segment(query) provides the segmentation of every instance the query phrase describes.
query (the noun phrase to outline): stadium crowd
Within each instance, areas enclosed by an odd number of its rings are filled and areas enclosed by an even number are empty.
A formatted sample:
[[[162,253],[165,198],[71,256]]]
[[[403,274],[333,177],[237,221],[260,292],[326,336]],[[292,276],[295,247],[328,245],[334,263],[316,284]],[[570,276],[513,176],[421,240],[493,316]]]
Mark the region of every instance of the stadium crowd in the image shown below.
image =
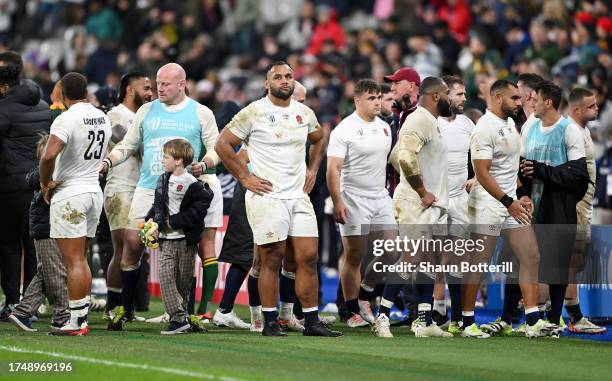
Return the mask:
[[[494,98],[519,83],[522,111],[507,115],[520,125],[529,125],[531,110],[541,119],[546,110],[534,110],[538,94],[551,101],[563,115],[570,115],[573,101],[595,95],[597,111],[595,118],[574,123],[589,127],[595,159],[610,163],[608,145],[612,123],[612,19],[607,3],[602,1],[578,1],[569,6],[558,0],[503,2],[450,0],[430,1],[250,1],[186,1],[177,3],[162,1],[18,1],[0,0],[0,38],[1,66],[20,67],[19,75],[35,82],[52,110],[63,110],[67,104],[84,99],[78,89],[84,82],[92,103],[107,113],[121,102],[134,113],[153,98],[173,106],[173,95],[160,90],[160,77],[185,79],[185,94],[197,102],[201,120],[214,114],[214,133],[210,124],[202,127],[202,145],[194,148],[200,167],[191,169],[187,154],[182,164],[192,172],[218,176],[206,189],[217,187],[216,200],[222,195],[222,214],[209,199],[207,230],[218,228],[218,215],[234,213],[233,198],[241,183],[236,164],[212,145],[217,135],[228,123],[234,136],[246,141],[249,136],[233,115],[267,94],[286,101],[263,82],[272,83],[276,67],[290,67],[291,82],[305,91],[304,104],[315,112],[305,123],[327,136],[355,112],[355,99],[368,94],[392,94],[395,102],[375,113],[391,124],[390,141],[400,141],[400,128],[416,107],[436,110],[436,117],[450,117],[440,104],[425,105],[431,94],[464,87],[465,100],[460,109],[475,124],[494,107]],[[244,268],[233,273],[239,286],[248,274],[250,291],[265,282],[280,284],[280,327],[320,335],[336,335],[328,328],[329,322],[312,318],[313,306],[299,306],[294,297],[283,295],[283,282],[295,283],[295,293],[316,306],[312,295],[305,296],[306,275],[301,274],[298,249],[292,271],[274,265],[268,258],[276,252],[262,254],[262,273]],[[317,220],[318,258],[326,268],[336,268],[343,249],[347,253],[346,231],[337,232],[338,196],[331,187],[329,171],[335,160],[313,158],[319,140],[311,138],[309,129],[310,153],[308,170],[319,168],[308,191]],[[131,319],[140,262],[138,247],[127,250],[122,238],[123,259],[114,265],[116,287],[110,287],[109,329],[120,329]],[[389,334],[364,302],[372,291],[365,274],[358,299],[345,283],[339,289],[339,302],[349,326],[373,324],[379,337]],[[8,320],[21,295],[17,256],[2,255],[2,287],[7,299],[0,319]],[[23,166],[11,156],[1,173],[6,200],[29,205],[24,177],[17,179]],[[419,316],[412,320],[427,323],[413,328],[424,336],[442,336],[431,328],[432,314],[421,314],[421,305],[433,306],[433,283],[422,279],[416,285],[427,284],[425,290],[416,289]],[[104,172],[119,164],[124,165],[144,138],[122,133],[108,158]],[[3,247],[9,251],[16,245],[31,253],[46,249],[34,235],[35,250],[26,234],[14,224],[3,229]],[[210,315],[209,294],[197,310],[201,315],[223,325],[247,328],[232,312],[233,302],[220,306],[222,318]],[[279,333],[268,325],[273,319],[269,300],[279,294],[271,285],[272,295],[262,294],[263,310],[252,310],[252,319],[261,323],[254,330]],[[171,324],[195,307],[187,305],[187,280],[179,280],[174,290],[185,305],[165,305]],[[598,169],[595,205],[609,207],[607,163]],[[397,171],[405,176],[385,175],[385,184],[391,192],[408,177],[400,159],[390,160]],[[217,267],[206,232],[199,241],[203,267]],[[36,277],[36,260],[25,254],[23,295]],[[11,150],[31,149],[22,157],[37,158],[35,145],[15,147],[15,136],[6,131],[1,144]],[[85,295],[74,296],[69,275],[68,283],[72,311],[86,306]],[[43,179],[44,144],[37,155],[41,162],[41,186],[51,179],[48,171]],[[474,311],[464,307],[459,316],[470,328]],[[550,289],[554,311],[566,291]],[[484,327],[492,335],[506,330],[503,321]],[[525,312],[534,308],[533,293],[521,287],[518,294],[531,301]],[[32,105],[38,105],[32,82],[24,80]],[[10,49],[19,51],[23,65],[13,65]],[[20,123],[41,122],[28,111]],[[256,245],[268,245],[252,225]],[[577,86],[592,90],[572,97],[571,92]],[[56,315],[59,330],[67,312],[59,310]],[[143,230],[147,246],[152,247],[158,242],[148,242],[150,225]],[[211,269],[206,289],[216,280],[216,271]],[[521,165],[522,176],[529,177],[533,168]],[[559,327],[541,326],[539,330],[556,333]],[[476,327],[465,335],[488,335]],[[340,279],[355,283],[353,279],[340,269]],[[249,147],[251,163],[261,153]],[[413,89],[397,89],[403,81],[412,84]],[[4,109],[9,121],[19,111]],[[371,77],[376,87],[359,81]],[[566,161],[579,159],[568,150]],[[188,329],[171,325],[166,332]],[[147,117],[138,115],[132,117],[144,124]],[[125,242],[138,242],[140,238],[135,234]],[[240,142],[225,138],[234,149]],[[118,124],[109,113],[108,126]],[[39,125],[35,130],[48,131],[50,126]],[[128,130],[131,117],[120,123]],[[7,88],[15,86],[14,80],[5,80]],[[455,310],[449,323],[458,323]],[[509,285],[507,293],[518,295]],[[92,120],[102,117],[92,111]],[[199,325],[189,320],[191,329]]]

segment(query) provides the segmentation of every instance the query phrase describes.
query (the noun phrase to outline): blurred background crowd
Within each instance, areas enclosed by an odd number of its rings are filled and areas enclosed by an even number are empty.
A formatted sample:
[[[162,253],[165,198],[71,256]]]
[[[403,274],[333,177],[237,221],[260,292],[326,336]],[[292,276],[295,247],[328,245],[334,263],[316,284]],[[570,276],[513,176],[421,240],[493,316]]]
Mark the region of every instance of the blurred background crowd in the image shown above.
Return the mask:
[[[286,60],[294,68],[295,76],[308,90],[307,104],[315,110],[321,124],[330,129],[351,112],[354,83],[361,78],[370,77],[379,81],[402,66],[413,66],[422,77],[458,74],[467,83],[467,108],[485,109],[486,105],[479,91],[480,86],[494,78],[515,77],[524,72],[534,72],[559,84],[567,93],[575,83],[596,91],[600,109],[599,118],[591,127],[597,147],[597,157],[605,159],[609,156],[608,143],[612,130],[612,20],[609,1],[597,0],[209,0],[0,0],[0,50],[13,49],[21,52],[25,62],[25,75],[40,84],[48,103],[55,82],[67,71],[83,72],[91,83],[91,94],[103,86],[117,87],[121,75],[131,70],[139,70],[154,77],[157,69],[167,62],[178,62],[187,70],[189,95],[215,111],[228,99],[242,107],[264,94],[263,83],[265,71],[274,60]],[[603,187],[599,206],[606,206],[612,185]],[[334,268],[336,254],[324,249],[327,265]],[[218,119],[219,129],[225,125]]]

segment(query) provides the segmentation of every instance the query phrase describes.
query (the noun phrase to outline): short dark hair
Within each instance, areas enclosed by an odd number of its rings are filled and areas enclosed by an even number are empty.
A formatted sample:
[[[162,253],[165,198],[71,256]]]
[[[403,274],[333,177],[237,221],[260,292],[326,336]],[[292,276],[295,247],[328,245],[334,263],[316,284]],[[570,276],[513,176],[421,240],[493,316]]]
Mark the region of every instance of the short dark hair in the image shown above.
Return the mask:
[[[533,73],[523,73],[519,75],[517,79],[517,84],[519,81],[522,82],[527,87],[533,90],[535,90],[538,88],[539,84],[545,81],[540,75]]]
[[[544,81],[535,89],[536,93],[541,95],[544,100],[551,100],[553,105],[554,109],[558,110],[561,103],[562,97],[562,91],[560,87],[553,83],[549,81]]]
[[[391,87],[388,83],[382,82],[381,84],[380,82],[381,92],[383,95],[388,93],[391,92]]]
[[[61,84],[62,90],[64,97],[70,100],[79,100],[87,98],[87,79],[82,74],[75,72],[70,72],[61,77]]]
[[[354,92],[356,97],[365,93],[369,94],[372,93],[376,94],[381,93],[381,89],[380,84],[376,81],[372,79],[361,79],[356,83]]]
[[[288,66],[293,72],[293,68],[285,61],[281,60],[277,61],[276,61],[271,64],[266,72],[267,75],[270,74],[270,73],[274,67],[279,66]]]
[[[181,138],[176,138],[178,139],[173,139],[167,142],[163,146],[163,152],[171,156],[176,160],[181,159],[183,160],[183,167],[191,164],[194,157],[194,152],[193,148],[190,143],[186,140]]]
[[[149,77],[145,74],[140,72],[129,72],[125,74],[121,77],[120,82],[117,98],[118,103],[122,103],[124,99],[126,94],[127,86],[131,85],[135,81],[139,79]]]
[[[23,61],[21,55],[15,51],[8,50],[0,53],[0,61],[4,62],[4,66],[14,66],[18,73],[19,77],[23,71]]]
[[[419,89],[419,95],[424,95],[431,92],[436,90],[439,88],[444,86],[445,84],[441,78],[435,77],[429,76],[431,77],[426,77],[421,83]]]
[[[569,104],[573,104],[581,102],[584,98],[594,96],[595,94],[594,92],[588,89],[580,87],[575,87],[577,88],[572,89],[569,95]]]
[[[518,88],[518,86],[513,82],[509,80],[505,79],[500,79],[495,81],[492,85],[490,89],[490,95],[492,95],[497,92],[503,90],[504,90],[510,87]]]
[[[19,73],[17,67],[10,65],[5,66],[0,66],[0,85],[7,85],[11,87],[19,83]]]
[[[465,86],[465,85],[461,78],[457,76],[451,75],[446,75],[442,77],[442,80],[446,83],[450,90],[451,89],[452,89],[454,85],[458,85]]]

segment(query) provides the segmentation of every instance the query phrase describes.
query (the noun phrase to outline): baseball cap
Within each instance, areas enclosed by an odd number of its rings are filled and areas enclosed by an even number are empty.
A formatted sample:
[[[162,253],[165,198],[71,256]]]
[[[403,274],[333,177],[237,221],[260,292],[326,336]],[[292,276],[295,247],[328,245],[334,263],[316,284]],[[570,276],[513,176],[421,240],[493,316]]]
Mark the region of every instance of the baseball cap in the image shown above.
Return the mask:
[[[419,87],[421,82],[419,75],[416,70],[410,67],[402,67],[394,72],[392,75],[385,76],[384,78],[386,82],[392,82],[404,80],[415,83]]]

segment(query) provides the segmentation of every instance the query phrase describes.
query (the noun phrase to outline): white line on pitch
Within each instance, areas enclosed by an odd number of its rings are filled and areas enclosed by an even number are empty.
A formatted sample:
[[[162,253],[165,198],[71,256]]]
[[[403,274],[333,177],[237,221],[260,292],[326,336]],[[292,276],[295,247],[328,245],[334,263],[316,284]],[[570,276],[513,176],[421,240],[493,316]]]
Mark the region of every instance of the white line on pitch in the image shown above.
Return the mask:
[[[115,361],[82,356],[68,354],[57,352],[50,352],[20,348],[13,346],[6,346],[0,345],[0,350],[16,353],[26,353],[44,355],[59,358],[65,360],[70,360],[86,362],[94,364],[127,368],[153,371],[180,376],[191,377],[210,380],[233,381],[245,381],[244,379],[222,376],[218,376],[202,373],[179,369],[156,366],[144,364],[139,364]]]

